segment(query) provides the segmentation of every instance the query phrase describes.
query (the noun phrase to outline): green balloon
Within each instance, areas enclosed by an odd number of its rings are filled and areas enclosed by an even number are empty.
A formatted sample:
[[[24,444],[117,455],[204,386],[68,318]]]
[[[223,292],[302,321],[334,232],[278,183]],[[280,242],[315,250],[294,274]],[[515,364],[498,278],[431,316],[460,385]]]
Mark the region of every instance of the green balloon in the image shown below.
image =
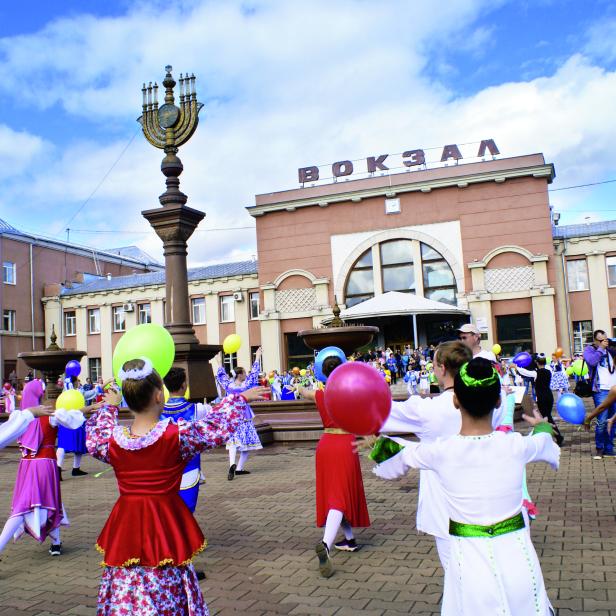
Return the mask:
[[[170,334],[163,326],[155,324],[141,324],[129,330],[121,337],[116,346],[113,354],[112,365],[114,376],[119,383],[118,374],[124,363],[131,360],[145,357],[151,361],[155,370],[163,377],[168,373],[173,364],[175,353],[174,341]]]
[[[588,366],[583,360],[579,359],[572,363],[570,367],[575,375],[580,376],[586,376],[589,371]]]

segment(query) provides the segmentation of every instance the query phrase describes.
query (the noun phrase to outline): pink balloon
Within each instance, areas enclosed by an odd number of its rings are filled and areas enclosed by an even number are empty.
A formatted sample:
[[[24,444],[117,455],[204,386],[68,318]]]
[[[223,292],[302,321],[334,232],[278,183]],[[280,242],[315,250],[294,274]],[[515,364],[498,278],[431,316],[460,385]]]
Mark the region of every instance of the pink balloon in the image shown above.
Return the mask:
[[[341,428],[352,434],[363,435],[368,435],[377,433],[389,415],[391,407],[391,393],[389,387],[380,373],[369,365],[359,362],[350,362],[339,366],[329,376],[325,389],[325,405],[333,421]]]

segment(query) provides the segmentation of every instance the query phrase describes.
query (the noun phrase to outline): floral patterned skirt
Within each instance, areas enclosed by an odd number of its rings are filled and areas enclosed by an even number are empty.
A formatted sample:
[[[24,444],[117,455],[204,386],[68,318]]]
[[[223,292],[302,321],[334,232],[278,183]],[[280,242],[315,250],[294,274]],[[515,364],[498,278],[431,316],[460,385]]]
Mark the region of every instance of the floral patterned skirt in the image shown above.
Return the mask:
[[[262,449],[262,445],[252,419],[244,419],[239,425],[235,432],[229,439],[226,444],[227,450],[232,445],[236,446],[238,451],[252,451]]]
[[[154,568],[137,566],[125,567],[104,567],[98,598],[97,616],[210,616],[201,592],[193,565]]]

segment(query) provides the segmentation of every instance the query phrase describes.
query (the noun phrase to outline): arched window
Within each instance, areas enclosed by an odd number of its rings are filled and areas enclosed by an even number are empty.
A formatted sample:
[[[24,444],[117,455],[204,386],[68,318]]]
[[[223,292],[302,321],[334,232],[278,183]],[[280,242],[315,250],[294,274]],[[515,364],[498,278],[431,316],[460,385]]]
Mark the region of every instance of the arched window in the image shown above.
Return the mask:
[[[415,240],[400,239],[386,241],[368,249],[356,261],[348,276],[345,289],[345,304],[349,307],[371,298],[375,296],[375,277],[380,277],[380,287],[385,292],[394,291],[416,293],[416,276],[422,277],[424,297],[456,306],[456,282],[452,269],[442,255],[429,245]],[[373,250],[377,250],[375,258],[380,260],[380,271],[375,271],[373,260]],[[414,255],[420,255],[420,262],[416,264]]]

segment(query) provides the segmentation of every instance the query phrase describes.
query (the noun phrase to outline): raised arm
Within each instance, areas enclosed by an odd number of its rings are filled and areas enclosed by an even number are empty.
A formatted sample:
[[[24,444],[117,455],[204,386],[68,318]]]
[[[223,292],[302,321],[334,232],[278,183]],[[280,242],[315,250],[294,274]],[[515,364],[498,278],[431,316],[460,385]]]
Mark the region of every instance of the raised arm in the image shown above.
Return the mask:
[[[256,354],[256,359],[252,366],[250,373],[248,375],[244,384],[248,388],[256,387],[259,383],[259,374],[261,370],[261,349],[259,348]]]
[[[34,409],[27,409],[22,411],[16,410],[11,413],[8,420],[4,423],[0,425],[0,448],[6,447],[9,444],[24,434],[28,427],[35,418]],[[51,414],[54,410],[49,408],[47,413],[41,414]]]
[[[106,463],[109,463],[109,445],[113,430],[118,424],[117,417],[118,409],[114,406],[104,406],[93,414],[86,422],[86,447],[90,455]]]
[[[431,399],[427,398],[423,399],[420,396],[414,395],[409,397],[406,401],[400,402],[393,401],[391,407],[389,416],[381,428],[379,433],[413,433],[421,436],[425,432],[426,426],[430,413],[439,412],[433,406]]]
[[[220,366],[216,373],[216,379],[220,387],[226,392],[231,382],[230,378],[227,374],[223,366]]]
[[[396,455],[377,465],[373,470],[374,474],[383,479],[391,480],[398,479],[406,475],[411,468],[427,470],[434,470],[438,456],[439,443],[416,443],[408,442],[401,452]]]
[[[61,408],[56,410],[50,418],[50,423],[53,427],[60,426],[70,429],[78,429],[85,421],[85,417],[81,410],[66,410]]]

